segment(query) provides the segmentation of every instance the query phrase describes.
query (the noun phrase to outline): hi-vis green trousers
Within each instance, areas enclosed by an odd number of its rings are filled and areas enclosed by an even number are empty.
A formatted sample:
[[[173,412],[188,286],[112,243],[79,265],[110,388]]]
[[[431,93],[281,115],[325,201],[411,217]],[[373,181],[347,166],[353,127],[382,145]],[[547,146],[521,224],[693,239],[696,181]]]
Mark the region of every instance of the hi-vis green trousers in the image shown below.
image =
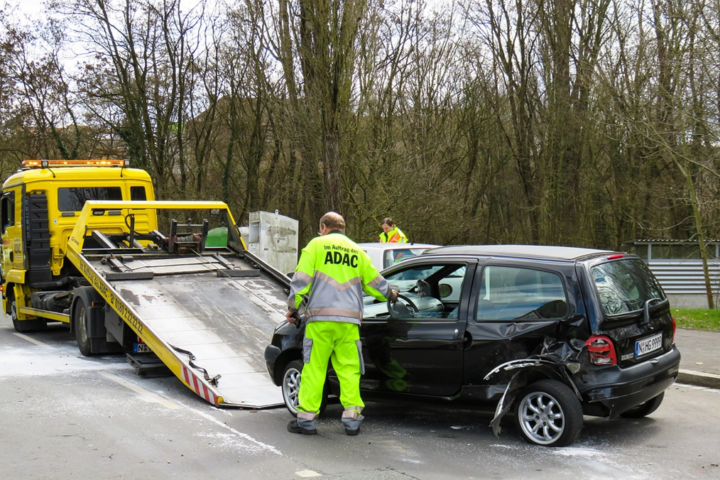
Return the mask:
[[[303,348],[304,366],[302,371],[299,395],[298,418],[313,421],[317,416],[321,405],[324,383],[327,375],[328,361],[332,359],[332,364],[340,382],[340,402],[345,408],[343,420],[352,418],[358,419],[364,406],[359,390],[360,377],[364,370],[362,359],[358,325],[349,323],[326,321],[317,321],[307,323]]]

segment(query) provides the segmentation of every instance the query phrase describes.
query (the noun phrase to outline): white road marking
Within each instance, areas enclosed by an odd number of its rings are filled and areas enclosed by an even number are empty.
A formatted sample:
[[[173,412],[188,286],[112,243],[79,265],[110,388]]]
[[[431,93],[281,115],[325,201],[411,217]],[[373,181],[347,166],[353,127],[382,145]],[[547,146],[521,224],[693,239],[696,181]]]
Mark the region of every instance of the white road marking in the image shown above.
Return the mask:
[[[122,386],[139,394],[142,400],[152,403],[156,403],[172,410],[177,410],[181,408],[180,406],[173,402],[138,386],[111,373],[106,371],[98,371],[99,374],[117,383]]]
[[[160,404],[171,410],[177,410],[183,408],[194,413],[211,422],[231,432],[237,436],[277,455],[283,454],[275,447],[259,441],[250,436],[230,427],[223,422],[202,411],[186,406],[182,406],[138,386],[133,383],[123,379],[116,375],[106,371],[98,371],[101,375],[139,394],[141,399],[150,402]]]
[[[314,477],[318,477],[322,476],[322,475],[316,472],[309,470],[302,470],[304,471],[300,471],[296,472],[296,475],[300,477],[307,478]]]
[[[55,347],[39,341],[33,338],[20,333],[15,332],[11,332],[14,333],[12,334],[27,341],[36,345],[49,349],[55,349]]]
[[[202,411],[188,407],[187,408],[203,418],[223,428],[228,430],[241,438],[253,443],[266,450],[267,450],[277,455],[283,456],[282,452],[275,447],[259,441],[248,435],[230,427],[221,421]]]

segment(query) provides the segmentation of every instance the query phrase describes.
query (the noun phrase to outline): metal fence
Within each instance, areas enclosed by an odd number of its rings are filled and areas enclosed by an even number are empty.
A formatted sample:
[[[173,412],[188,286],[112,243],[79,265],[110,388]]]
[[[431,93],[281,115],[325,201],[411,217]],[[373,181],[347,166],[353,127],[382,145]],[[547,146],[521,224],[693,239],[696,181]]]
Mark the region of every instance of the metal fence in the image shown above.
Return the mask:
[[[648,262],[649,268],[658,279],[666,293],[671,294],[706,294],[702,261],[700,260],[652,260]],[[708,263],[712,288],[714,293],[720,292],[720,261],[716,260],[712,260]]]

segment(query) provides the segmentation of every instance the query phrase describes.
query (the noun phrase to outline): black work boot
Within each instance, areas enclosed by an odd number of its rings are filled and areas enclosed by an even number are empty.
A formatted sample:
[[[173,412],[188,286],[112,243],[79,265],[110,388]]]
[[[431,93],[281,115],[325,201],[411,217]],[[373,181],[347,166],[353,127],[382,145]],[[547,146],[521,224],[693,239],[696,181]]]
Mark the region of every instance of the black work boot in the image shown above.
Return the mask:
[[[346,434],[349,436],[357,436],[360,432],[360,426],[364,418],[357,410],[346,410],[343,414],[341,419],[345,429]]]
[[[287,430],[292,433],[298,434],[309,435],[317,435],[317,428],[304,428],[298,424],[297,418],[289,422],[287,426]]]

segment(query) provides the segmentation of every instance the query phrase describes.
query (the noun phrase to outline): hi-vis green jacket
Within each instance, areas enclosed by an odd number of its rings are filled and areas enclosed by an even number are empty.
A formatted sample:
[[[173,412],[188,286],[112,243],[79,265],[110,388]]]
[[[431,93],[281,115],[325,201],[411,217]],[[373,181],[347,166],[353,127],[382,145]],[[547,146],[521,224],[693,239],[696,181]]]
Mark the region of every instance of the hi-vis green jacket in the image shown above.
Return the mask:
[[[388,284],[373,265],[368,255],[352,241],[339,231],[333,231],[325,235],[313,238],[303,250],[291,284],[288,306],[291,311],[297,311],[301,302],[301,296],[310,293],[306,310],[307,314],[306,322],[319,321],[333,321],[360,324],[363,313],[363,291],[381,301],[385,301],[391,293]]]
[[[380,241],[382,243],[407,243],[408,241],[407,237],[399,228],[395,227],[391,231],[386,233],[382,231],[379,235]]]

